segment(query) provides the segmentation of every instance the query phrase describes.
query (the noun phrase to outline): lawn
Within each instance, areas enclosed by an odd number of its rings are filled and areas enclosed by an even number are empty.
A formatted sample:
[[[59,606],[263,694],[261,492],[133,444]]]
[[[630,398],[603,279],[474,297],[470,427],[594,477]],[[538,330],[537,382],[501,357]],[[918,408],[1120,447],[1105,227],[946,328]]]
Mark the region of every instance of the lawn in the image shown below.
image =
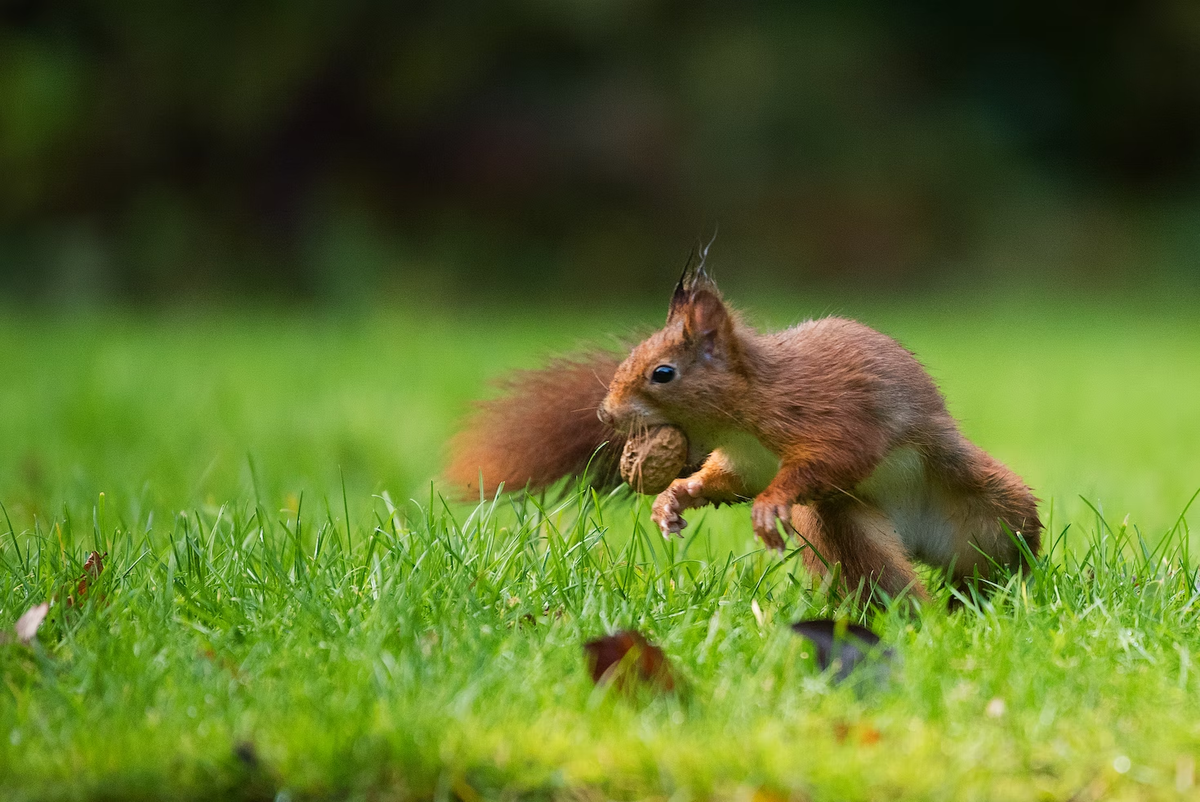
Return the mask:
[[[464,503],[441,499],[436,478],[446,438],[488,378],[579,342],[653,325],[662,310],[567,313],[401,310],[360,314],[249,309],[180,313],[6,311],[0,321],[0,629],[42,600],[54,603],[32,645],[0,644],[0,797],[7,799],[442,799],[539,798],[946,799],[1199,799],[1200,683],[1190,653],[1200,653],[1200,592],[1184,509],[1200,485],[1200,329],[1183,305],[1077,300],[996,303],[933,298],[880,305],[771,299],[753,318],[778,325],[830,310],[855,314],[902,339],[933,371],[969,435],[1024,475],[1039,495],[1053,545],[1030,582],[1010,581],[990,600],[949,615],[939,604],[917,614],[856,610],[816,589],[793,554],[782,560],[756,547],[745,508],[707,512],[670,545],[648,529],[648,501],[569,490],[563,496]],[[892,678],[883,684],[833,684],[788,622],[829,614],[867,623],[896,649]],[[617,628],[637,628],[663,648],[682,681],[678,693],[627,696],[592,684],[581,644]],[[90,551],[107,554],[99,577],[83,570]]]

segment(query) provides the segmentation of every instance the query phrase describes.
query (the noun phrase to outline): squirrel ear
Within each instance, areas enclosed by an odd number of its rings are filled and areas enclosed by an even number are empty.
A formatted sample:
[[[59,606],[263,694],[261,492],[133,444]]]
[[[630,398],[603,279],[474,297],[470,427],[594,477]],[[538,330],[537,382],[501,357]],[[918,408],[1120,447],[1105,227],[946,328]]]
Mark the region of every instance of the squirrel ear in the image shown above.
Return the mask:
[[[712,242],[705,246],[694,246],[689,255],[672,296],[667,319],[669,323],[674,321],[692,305],[699,293],[706,292],[719,298],[719,292],[715,283],[705,270],[705,264],[709,248]]]
[[[692,293],[685,309],[686,314],[683,320],[684,333],[688,340],[697,343],[706,357],[719,356],[727,357],[731,355],[733,344],[733,323],[730,313],[719,295],[708,289],[702,289]]]

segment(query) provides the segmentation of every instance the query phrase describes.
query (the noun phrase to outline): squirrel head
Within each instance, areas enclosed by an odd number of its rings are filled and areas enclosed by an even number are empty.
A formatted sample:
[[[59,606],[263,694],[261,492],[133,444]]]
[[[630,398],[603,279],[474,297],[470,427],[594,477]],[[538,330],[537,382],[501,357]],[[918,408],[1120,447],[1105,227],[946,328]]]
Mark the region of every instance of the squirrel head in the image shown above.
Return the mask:
[[[741,345],[736,331],[738,323],[734,313],[726,306],[715,283],[704,270],[705,248],[697,265],[690,259],[672,297],[665,326],[635,347],[617,369],[599,409],[600,420],[620,431],[631,432],[639,428],[664,424],[680,425],[688,433],[717,426],[729,413],[729,402],[741,384]]]

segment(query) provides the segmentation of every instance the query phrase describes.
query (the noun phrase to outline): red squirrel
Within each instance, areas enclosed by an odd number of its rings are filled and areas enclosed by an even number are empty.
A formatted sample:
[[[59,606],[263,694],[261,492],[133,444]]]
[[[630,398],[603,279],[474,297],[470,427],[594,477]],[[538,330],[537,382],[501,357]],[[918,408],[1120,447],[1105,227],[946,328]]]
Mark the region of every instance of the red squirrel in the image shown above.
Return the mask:
[[[448,477],[461,490],[494,494],[502,484],[511,489],[546,487],[561,478],[585,473],[597,486],[616,486],[616,463],[627,436],[646,427],[666,424],[681,427],[689,441],[689,468],[653,501],[652,518],[667,538],[685,528],[684,511],[706,505],[750,501],[754,533],[770,548],[784,549],[783,533],[797,537],[808,569],[821,575],[840,563],[840,580],[850,591],[873,584],[893,597],[903,593],[929,598],[910,561],[914,558],[945,569],[954,583],[989,574],[993,563],[1018,567],[1024,554],[1011,533],[1023,539],[1032,555],[1039,552],[1041,531],[1035,497],[1020,477],[963,436],[931,377],[912,354],[893,339],[853,320],[834,317],[812,320],[778,332],[758,333],[727,305],[701,263],[685,270],[671,300],[666,326],[636,346],[624,360],[600,352],[513,376],[503,396],[483,404],[453,444]]]

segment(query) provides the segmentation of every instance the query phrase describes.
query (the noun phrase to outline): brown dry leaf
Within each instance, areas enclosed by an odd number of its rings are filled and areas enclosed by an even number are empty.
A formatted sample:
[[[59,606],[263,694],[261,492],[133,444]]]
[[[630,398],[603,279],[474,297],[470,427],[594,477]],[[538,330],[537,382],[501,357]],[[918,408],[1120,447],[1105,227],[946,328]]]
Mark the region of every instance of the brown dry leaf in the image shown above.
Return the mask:
[[[48,614],[49,602],[42,602],[26,611],[17,621],[15,625],[15,635],[18,642],[28,645],[32,642],[39,628]]]
[[[102,555],[96,551],[92,551],[87,558],[84,565],[84,575],[82,576],[77,589],[80,595],[84,594],[87,589],[89,580],[98,578],[103,570],[103,561],[107,556],[107,552]]]
[[[649,642],[639,632],[626,630],[588,642],[584,647],[588,660],[593,681],[597,684],[612,682],[621,690],[628,692],[640,685],[667,692],[673,691],[676,685],[674,673],[663,651]]]
[[[790,802],[790,797],[786,794],[777,789],[765,785],[757,788],[753,791],[750,802]]]
[[[865,746],[875,745],[881,741],[882,735],[878,729],[869,724],[852,725],[844,721],[836,721],[833,726],[833,734],[838,743],[845,743],[853,733],[858,744]]]
[[[742,802],[809,802],[810,797],[799,789],[789,789],[768,785],[764,785],[751,789],[742,786],[733,798]]]
[[[81,603],[88,590],[89,584],[100,576],[104,568],[103,560],[108,556],[107,551],[103,555],[96,551],[91,551],[84,564],[84,571],[77,584],[75,594],[68,595],[67,602],[68,607]]]
[[[209,645],[200,652],[201,656],[229,674],[235,679],[241,681],[242,679],[242,673],[239,666],[227,657],[219,654]]]

